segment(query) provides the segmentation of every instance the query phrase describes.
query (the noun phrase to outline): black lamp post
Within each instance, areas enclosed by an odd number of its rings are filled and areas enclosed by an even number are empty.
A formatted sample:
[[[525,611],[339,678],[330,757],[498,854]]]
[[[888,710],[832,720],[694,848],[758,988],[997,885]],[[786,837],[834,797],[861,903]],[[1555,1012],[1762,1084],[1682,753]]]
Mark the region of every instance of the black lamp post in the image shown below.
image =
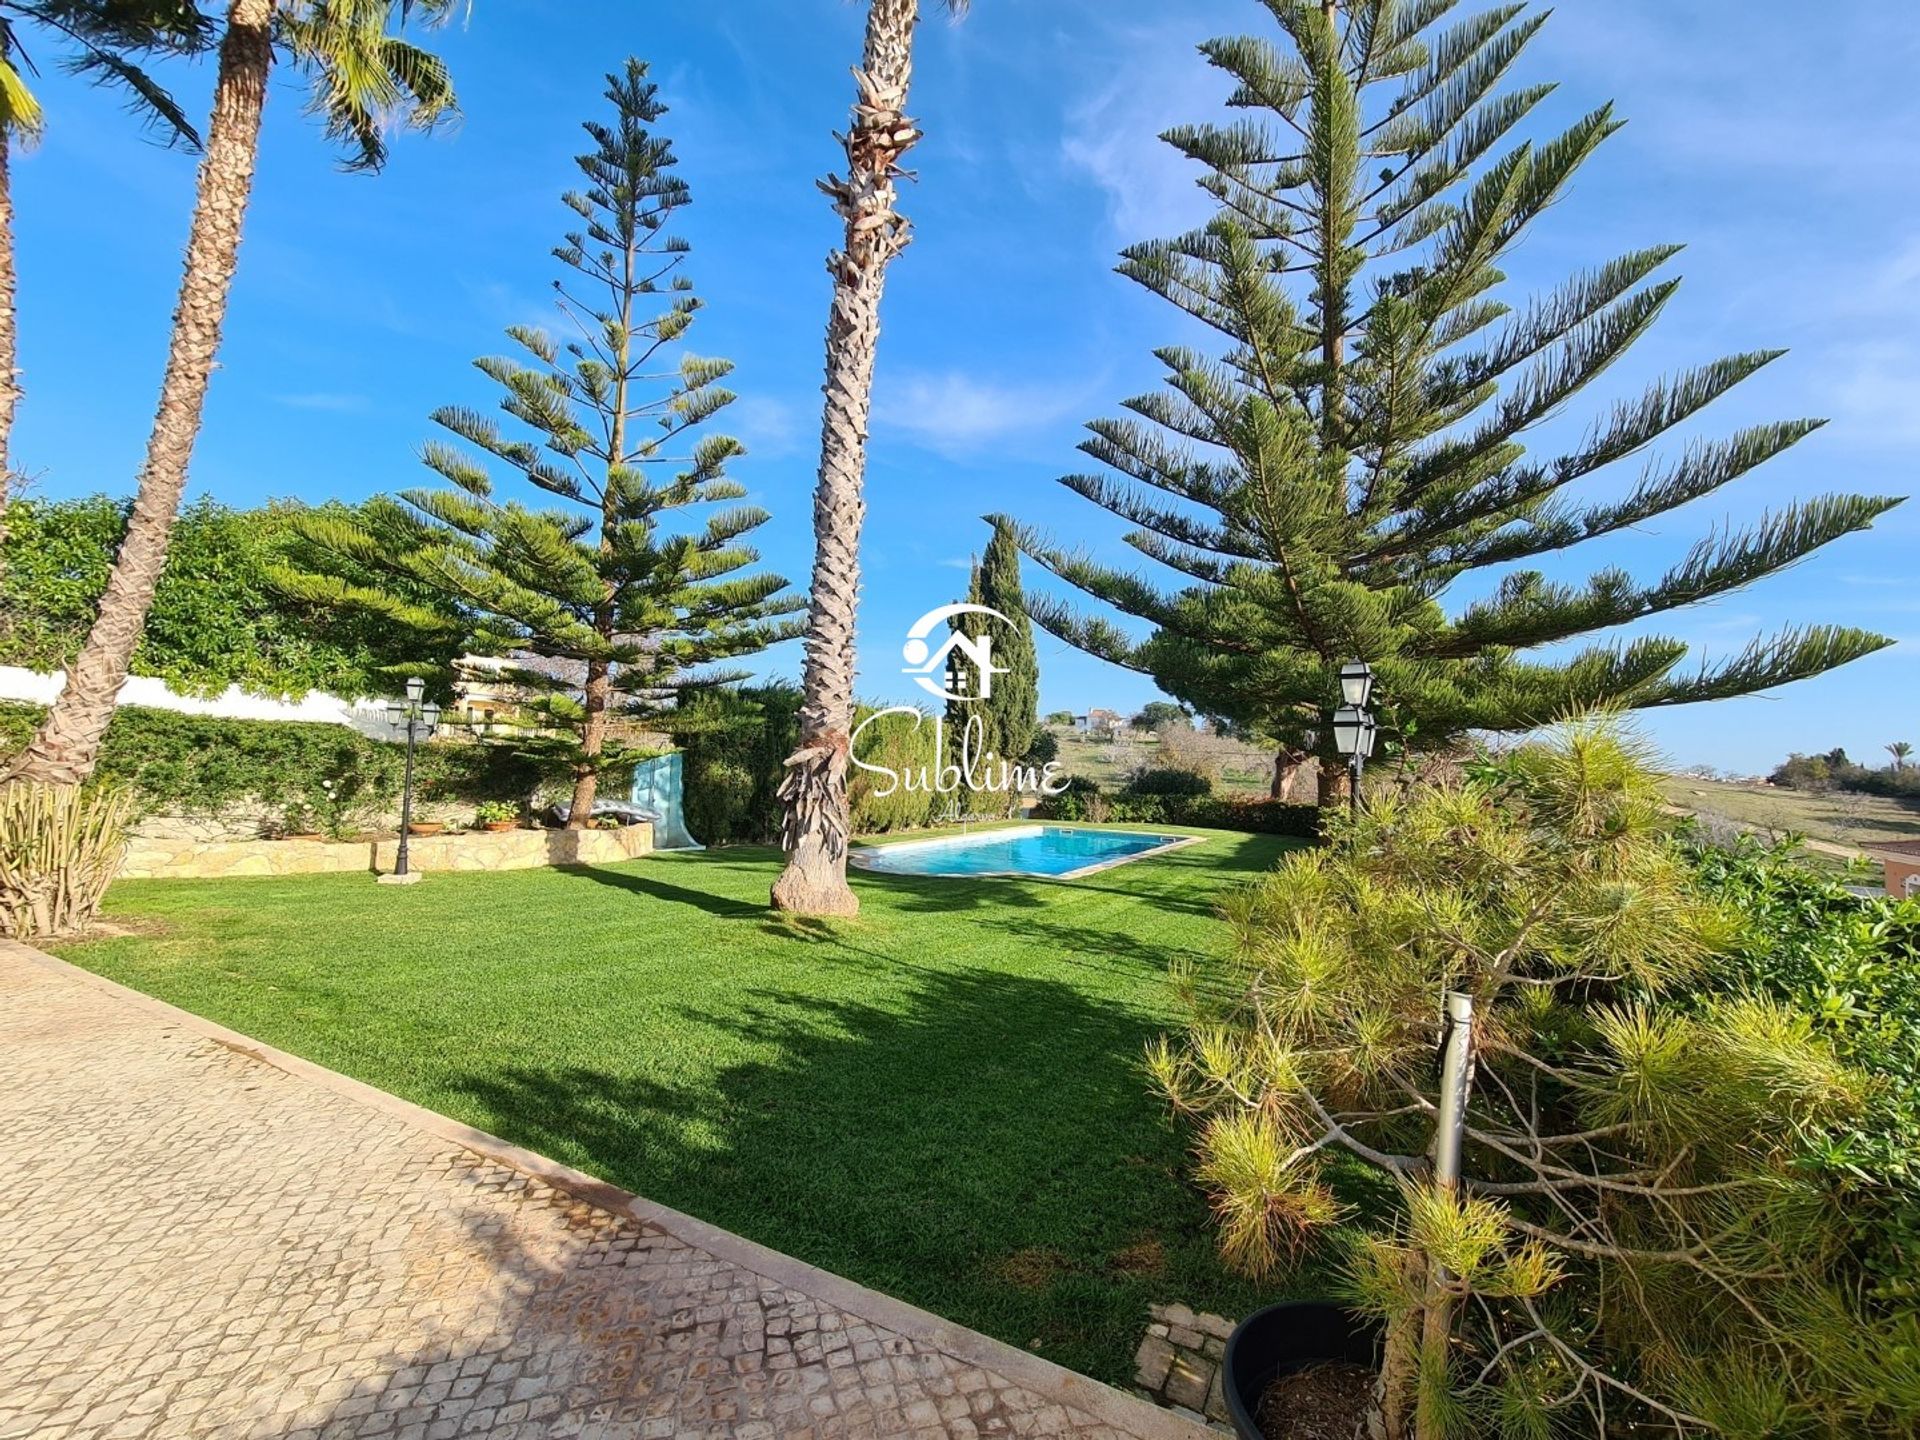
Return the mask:
[[[1332,723],[1335,750],[1347,757],[1350,774],[1350,805],[1352,813],[1357,816],[1361,806],[1361,780],[1366,759],[1372,755],[1376,730],[1374,718],[1366,707],[1371,695],[1373,676],[1370,666],[1360,660],[1342,664],[1339,677],[1343,705],[1334,712]]]
[[[410,883],[417,878],[409,869],[409,841],[415,745],[417,737],[423,734],[429,737],[435,732],[440,716],[440,707],[432,702],[423,702],[424,682],[419,676],[406,680],[404,701],[387,705],[387,715],[391,724],[404,727],[406,740],[400,832],[395,867],[392,875],[380,877],[386,883]]]

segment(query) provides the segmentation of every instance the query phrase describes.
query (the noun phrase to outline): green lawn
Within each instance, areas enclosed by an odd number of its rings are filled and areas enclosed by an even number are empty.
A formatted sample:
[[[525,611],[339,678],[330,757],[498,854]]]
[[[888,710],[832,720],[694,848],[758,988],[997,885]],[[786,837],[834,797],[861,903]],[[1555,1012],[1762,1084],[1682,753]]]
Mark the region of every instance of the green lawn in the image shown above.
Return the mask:
[[[1178,1300],[1235,1316],[1289,1288],[1249,1286],[1218,1268],[1203,1202],[1183,1179],[1184,1142],[1145,1087],[1140,1046],[1172,1018],[1163,971],[1176,952],[1207,952],[1221,934],[1210,908],[1219,889],[1272,864],[1289,841],[1209,832],[1205,843],[1068,882],[855,876],[864,912],[849,924],[780,924],[764,908],[778,857],[761,849],[656,857],[609,868],[431,876],[414,888],[378,887],[365,876],[123,883],[110,892],[108,917],[137,933],[60,948],[70,960],[256,1037],[590,1171],[625,1187],[1114,1383],[1126,1383],[1149,1300]]]

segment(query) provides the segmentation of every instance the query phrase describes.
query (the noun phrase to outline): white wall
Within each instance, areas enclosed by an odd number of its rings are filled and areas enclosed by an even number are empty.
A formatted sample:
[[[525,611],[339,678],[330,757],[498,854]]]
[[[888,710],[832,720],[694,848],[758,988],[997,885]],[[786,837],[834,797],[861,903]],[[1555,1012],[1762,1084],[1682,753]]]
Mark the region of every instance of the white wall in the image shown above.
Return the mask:
[[[235,685],[213,699],[179,695],[157,678],[134,676],[126,680],[117,703],[225,718],[331,723],[347,726],[373,739],[394,740],[396,730],[387,720],[383,700],[350,702],[315,691],[296,701],[284,701],[248,694]],[[19,667],[0,666],[0,699],[49,705],[64,686],[65,674],[43,674]]]

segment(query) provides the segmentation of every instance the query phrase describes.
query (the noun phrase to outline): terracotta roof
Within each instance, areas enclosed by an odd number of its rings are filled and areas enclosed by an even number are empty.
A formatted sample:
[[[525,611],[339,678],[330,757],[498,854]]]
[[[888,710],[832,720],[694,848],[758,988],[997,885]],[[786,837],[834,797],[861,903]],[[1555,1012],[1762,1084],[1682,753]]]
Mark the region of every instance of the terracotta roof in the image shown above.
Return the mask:
[[[1920,839],[1880,842],[1869,842],[1862,847],[1867,851],[1880,854],[1920,858]]]

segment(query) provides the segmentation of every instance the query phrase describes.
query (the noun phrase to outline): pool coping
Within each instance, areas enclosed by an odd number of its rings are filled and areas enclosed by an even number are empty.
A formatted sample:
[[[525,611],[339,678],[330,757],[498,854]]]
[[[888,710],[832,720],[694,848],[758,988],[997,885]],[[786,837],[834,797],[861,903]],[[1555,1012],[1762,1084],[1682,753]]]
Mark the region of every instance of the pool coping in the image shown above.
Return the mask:
[[[1040,834],[1048,828],[1116,834],[1146,834],[1162,839],[1163,843],[1144,850],[1104,860],[1071,871],[1054,874],[1012,870],[945,875],[919,871],[920,878],[955,879],[1014,878],[1033,880],[1073,880],[1202,842],[1208,837],[1195,835],[1169,835],[1159,831],[1118,831],[1097,824],[1084,826],[1041,822],[999,827],[990,830],[895,843],[849,847],[848,861],[869,874],[913,875],[917,872],[892,871],[871,862],[869,856],[968,844],[990,836],[995,839],[1016,838]]]

